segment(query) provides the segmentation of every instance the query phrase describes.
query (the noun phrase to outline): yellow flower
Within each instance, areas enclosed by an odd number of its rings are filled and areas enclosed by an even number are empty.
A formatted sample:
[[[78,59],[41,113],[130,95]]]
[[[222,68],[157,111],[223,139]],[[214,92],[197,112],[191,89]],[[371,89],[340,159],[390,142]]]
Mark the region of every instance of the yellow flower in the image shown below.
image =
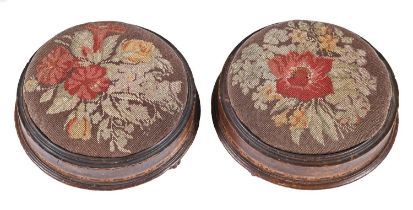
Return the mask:
[[[320,36],[319,39],[320,43],[320,47],[328,51],[334,51],[336,49],[337,45],[337,44],[339,40],[331,35],[332,34],[326,34],[328,35]]]
[[[279,127],[283,125],[287,124],[288,120],[286,114],[287,114],[289,110],[285,110],[285,111],[279,114],[272,117],[272,119],[277,127]]]
[[[155,47],[153,43],[141,40],[133,39],[132,39],[122,43],[120,48],[123,53],[125,58],[126,58],[126,62],[135,63],[144,63],[149,62],[153,59]]]
[[[282,96],[275,91],[273,86],[271,85],[267,85],[264,87],[264,91],[263,93],[265,97],[266,97],[268,101],[279,100],[283,98]]]
[[[30,79],[26,81],[24,85],[24,90],[28,92],[33,92],[38,86],[38,81],[34,79]]]
[[[83,116],[75,116],[70,119],[66,125],[66,130],[69,135],[70,138],[74,139],[78,139],[87,140],[91,138],[91,124],[90,119],[87,113],[84,113]]]
[[[293,126],[291,127],[298,128],[307,128],[308,126],[308,119],[304,110],[300,109],[296,109],[293,113],[294,114],[289,117],[289,123]]]
[[[290,37],[292,38],[292,42],[295,43],[302,43],[306,41],[307,39],[307,32],[305,31],[300,30],[296,29],[295,28],[291,34],[290,32]]]

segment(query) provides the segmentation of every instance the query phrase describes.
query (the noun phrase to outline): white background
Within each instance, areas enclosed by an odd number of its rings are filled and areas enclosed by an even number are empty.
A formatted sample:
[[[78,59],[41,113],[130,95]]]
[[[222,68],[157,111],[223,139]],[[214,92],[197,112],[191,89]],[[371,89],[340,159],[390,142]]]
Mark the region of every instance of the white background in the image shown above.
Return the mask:
[[[412,125],[413,111],[412,88],[413,82],[412,5],[408,5],[408,1],[350,1],[297,1],[289,0],[261,2],[257,0],[245,1],[189,1],[185,2],[175,1],[88,1],[84,0],[48,1],[32,0],[28,1],[10,0],[0,0],[0,135],[0,209],[127,209],[260,209],[264,208],[281,209],[402,209],[412,209],[412,166]],[[400,124],[398,136],[391,152],[378,168],[362,179],[351,184],[334,189],[313,191],[295,190],[275,185],[252,176],[231,157],[220,143],[213,126],[210,111],[210,98],[214,83],[226,58],[234,47],[245,37],[257,29],[273,23],[293,19],[307,19],[333,23],[354,31],[372,43],[385,57],[392,67],[399,85],[400,93]],[[84,190],[65,185],[44,174],[26,155],[20,144],[14,128],[13,113],[17,85],[20,74],[29,58],[45,41],[67,28],[81,23],[100,20],[116,20],[143,26],[160,34],[173,43],[183,54],[191,67],[201,99],[202,112],[200,126],[196,139],[177,169],[168,171],[160,177],[145,184],[130,189],[107,192]]]

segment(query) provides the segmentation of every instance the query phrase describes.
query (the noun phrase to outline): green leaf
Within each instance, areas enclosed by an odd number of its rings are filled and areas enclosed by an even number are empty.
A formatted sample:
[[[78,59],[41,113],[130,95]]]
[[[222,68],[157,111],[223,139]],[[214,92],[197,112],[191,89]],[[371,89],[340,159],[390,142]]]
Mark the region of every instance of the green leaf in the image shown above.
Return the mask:
[[[292,108],[297,105],[299,101],[297,99],[293,98],[284,98],[280,100],[279,100],[272,109],[271,112],[272,115],[274,112],[278,112],[287,109]]]
[[[92,113],[96,110],[98,105],[96,103],[92,102],[88,103],[86,103],[86,109],[87,113],[91,114]]]
[[[83,54],[82,48],[83,50],[84,46],[86,48],[93,49],[93,45],[94,43],[93,39],[93,35],[90,31],[86,30],[81,31],[75,32],[74,36],[71,43],[70,48],[73,54],[74,55],[79,58],[86,58]]]
[[[55,88],[52,88],[43,93],[41,97],[40,98],[40,102],[42,103],[48,101],[52,98]]]
[[[298,146],[299,144],[299,143],[301,135],[304,130],[305,129],[300,128],[296,128],[290,127],[291,135],[293,142],[297,144]]]
[[[112,141],[111,140],[109,146],[110,144],[110,151],[113,152],[115,151],[114,142]]]
[[[122,119],[122,118],[119,112],[113,105],[111,100],[109,99],[111,98],[107,98],[101,102],[103,111],[109,115],[116,118]]]
[[[180,91],[181,93],[181,86],[182,82],[180,81],[175,81],[170,83],[171,91],[175,94],[179,93]]]
[[[117,41],[119,37],[119,35],[114,35],[112,36],[108,36],[103,42],[101,48],[101,59],[104,60],[108,59],[112,53],[117,43]]]
[[[309,123],[308,121],[310,132],[310,133],[316,141],[323,145],[324,145],[323,130],[322,122],[315,109],[314,105],[313,104],[309,107],[308,111]]]
[[[127,149],[123,148],[127,145],[128,141],[128,138],[133,138],[132,136],[128,134],[121,130],[117,129],[114,130],[116,137],[115,143],[119,151],[127,153],[130,153],[131,151]]]
[[[155,58],[155,66],[160,69],[165,73],[171,73],[173,70],[173,68],[170,62],[167,60],[159,56]]]
[[[110,122],[109,118],[107,118],[103,120],[99,123],[98,129],[97,136],[98,143],[102,137],[105,140],[109,139],[111,134],[109,127],[109,122]]]
[[[97,124],[101,121],[103,116],[98,112],[96,112],[91,116],[92,124]]]
[[[118,70],[119,66],[115,64],[111,63],[101,63],[100,65],[105,68],[106,68],[107,72],[106,71],[106,76],[111,80],[117,80],[119,79],[118,74],[119,74]]]
[[[140,125],[145,124],[149,124],[151,119],[148,112],[147,108],[141,105],[131,104],[130,104],[126,101],[122,101],[116,105],[120,112],[123,117],[122,119],[125,119],[135,124]]]
[[[135,94],[125,93],[114,93],[116,94],[111,94],[111,96],[124,100],[140,101],[141,101]]]
[[[49,114],[54,114],[73,109],[78,103],[81,100],[76,96],[70,96],[72,97],[64,96],[59,96],[54,99],[53,103],[49,108],[46,113]]]
[[[317,111],[320,117],[320,119],[323,123],[323,129],[324,133],[328,135],[331,139],[337,141],[338,139],[338,134],[336,128],[334,124],[334,120],[330,114],[329,114],[325,111],[319,106],[317,107]]]

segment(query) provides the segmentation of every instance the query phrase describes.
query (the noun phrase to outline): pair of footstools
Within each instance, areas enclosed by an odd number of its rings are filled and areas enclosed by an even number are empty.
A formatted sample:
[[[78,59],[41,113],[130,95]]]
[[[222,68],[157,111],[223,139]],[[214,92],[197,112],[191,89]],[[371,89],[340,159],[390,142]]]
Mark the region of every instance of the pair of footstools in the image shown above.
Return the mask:
[[[296,188],[314,189],[334,187],[354,181],[371,171],[385,158],[395,139],[398,122],[398,90],[391,68],[379,52],[361,37],[343,28],[326,23],[307,21],[289,21],[267,26],[246,37],[230,54],[215,85],[212,98],[212,115],[217,133],[226,149],[236,160],[253,174],[274,183]],[[44,44],[32,57],[25,68],[18,87],[15,115],[16,126],[22,145],[31,159],[45,172],[60,181],[77,187],[104,190],[120,189],[140,184],[155,178],[170,168],[176,167],[195,137],[200,116],[200,106],[198,94],[188,65],[184,58],[174,46],[158,34],[140,27],[118,22],[95,22],[80,25],[67,29]]]

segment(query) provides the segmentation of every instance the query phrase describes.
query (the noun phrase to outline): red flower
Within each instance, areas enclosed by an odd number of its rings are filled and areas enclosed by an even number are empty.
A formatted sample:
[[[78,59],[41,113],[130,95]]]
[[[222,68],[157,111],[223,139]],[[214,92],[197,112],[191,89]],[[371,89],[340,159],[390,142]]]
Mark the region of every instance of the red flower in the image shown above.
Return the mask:
[[[54,85],[60,82],[65,78],[67,74],[72,68],[75,63],[75,59],[67,49],[61,46],[51,51],[48,55],[43,58],[36,68],[37,72],[36,77],[40,83],[50,85]]]
[[[67,91],[72,95],[76,95],[80,98],[85,100],[89,100],[94,99],[102,92],[106,92],[110,84],[111,83],[109,79],[105,77],[106,75],[106,69],[100,66],[96,65],[92,65],[85,67],[80,67],[76,68],[74,72],[72,73],[71,77],[66,80],[64,86]]]
[[[308,101],[315,98],[323,97],[333,92],[332,80],[326,75],[332,69],[332,59],[315,56],[310,52],[306,52],[302,54],[295,52],[291,52],[286,55],[278,55],[267,62],[272,72],[277,78],[276,89],[277,87],[277,92],[286,97],[294,97],[304,101]]]
[[[93,36],[94,45],[93,48],[93,52],[95,52],[99,50],[103,41],[106,37],[107,33],[111,32],[116,33],[122,33],[126,30],[125,29],[122,25],[114,23],[108,23],[102,24],[93,23],[87,25],[86,28],[92,32]],[[85,55],[86,53],[87,55],[87,49],[83,49]]]

